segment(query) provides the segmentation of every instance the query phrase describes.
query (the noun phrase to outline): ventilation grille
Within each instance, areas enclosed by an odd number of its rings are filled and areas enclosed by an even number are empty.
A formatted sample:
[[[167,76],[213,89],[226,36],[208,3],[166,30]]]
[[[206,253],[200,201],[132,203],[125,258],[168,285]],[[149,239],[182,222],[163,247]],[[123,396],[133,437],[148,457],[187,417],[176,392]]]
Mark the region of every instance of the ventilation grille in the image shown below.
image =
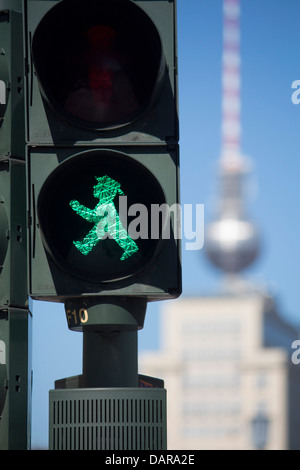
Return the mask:
[[[161,450],[166,448],[166,406],[165,389],[160,389],[75,389],[71,390],[60,390],[50,391],[49,442],[50,450]]]

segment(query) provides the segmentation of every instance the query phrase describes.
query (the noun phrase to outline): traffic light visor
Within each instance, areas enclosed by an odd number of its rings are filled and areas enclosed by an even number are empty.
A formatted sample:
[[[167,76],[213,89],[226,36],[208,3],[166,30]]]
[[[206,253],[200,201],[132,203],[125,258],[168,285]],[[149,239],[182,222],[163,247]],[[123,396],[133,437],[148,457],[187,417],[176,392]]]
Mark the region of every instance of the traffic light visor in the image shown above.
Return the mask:
[[[164,72],[164,62],[160,37],[157,29],[147,14],[139,7],[129,0],[118,0],[100,1],[78,0],[72,1],[66,0],[57,4],[45,15],[35,31],[32,42],[32,57],[42,91],[47,102],[60,116],[83,127],[102,129],[118,127],[131,122],[142,114],[149,106],[156,94]]]

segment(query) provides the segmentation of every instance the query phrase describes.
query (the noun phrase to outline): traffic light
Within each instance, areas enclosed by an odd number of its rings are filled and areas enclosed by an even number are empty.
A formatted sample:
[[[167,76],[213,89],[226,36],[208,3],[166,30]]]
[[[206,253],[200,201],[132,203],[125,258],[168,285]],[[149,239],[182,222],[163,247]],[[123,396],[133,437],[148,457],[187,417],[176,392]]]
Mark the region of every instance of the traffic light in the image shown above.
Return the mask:
[[[63,302],[83,296],[127,297],[142,298],[148,301],[177,297],[181,291],[179,180],[178,123],[177,106],[176,17],[175,0],[78,0],[48,1],[26,0],[27,80],[27,154],[28,168],[30,296],[35,299]]]
[[[24,68],[23,45],[22,37],[23,31],[22,21],[23,21],[21,12],[22,8],[20,0],[0,0],[0,29],[1,33],[0,42],[0,154],[2,157],[6,155],[13,155],[24,158],[25,154],[24,137]],[[14,124],[12,126],[12,119]]]
[[[0,0],[0,450],[24,450],[30,448],[30,408],[31,386],[30,353],[31,315],[28,310],[27,269],[27,227],[25,145],[24,65],[22,0]]]
[[[28,305],[27,281],[27,273],[26,246],[27,242],[26,231],[26,188],[25,161],[7,155],[0,157],[0,262],[0,307],[6,308],[11,305],[19,307],[24,307]]]
[[[2,86],[0,113],[0,307],[12,305],[22,307],[26,305],[28,300],[27,289],[26,246],[27,242],[26,205],[25,129],[23,45],[23,22],[21,10],[21,2],[17,0],[10,1],[6,0],[0,0],[0,82]]]

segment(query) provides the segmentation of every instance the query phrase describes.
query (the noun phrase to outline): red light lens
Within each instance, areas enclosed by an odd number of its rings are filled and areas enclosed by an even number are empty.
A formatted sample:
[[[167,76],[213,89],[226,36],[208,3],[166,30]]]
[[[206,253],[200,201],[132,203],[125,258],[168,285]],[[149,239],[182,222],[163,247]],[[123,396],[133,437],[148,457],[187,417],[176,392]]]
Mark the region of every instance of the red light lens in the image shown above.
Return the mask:
[[[57,110],[64,111],[69,119],[74,119],[83,126],[96,127],[118,126],[129,122],[145,110],[150,102],[156,87],[158,76],[161,70],[162,52],[159,35],[150,18],[138,7],[130,1],[84,2],[77,0],[68,17],[64,13],[68,0],[59,3],[48,12],[40,23],[33,37],[33,57],[38,77],[48,103]]]

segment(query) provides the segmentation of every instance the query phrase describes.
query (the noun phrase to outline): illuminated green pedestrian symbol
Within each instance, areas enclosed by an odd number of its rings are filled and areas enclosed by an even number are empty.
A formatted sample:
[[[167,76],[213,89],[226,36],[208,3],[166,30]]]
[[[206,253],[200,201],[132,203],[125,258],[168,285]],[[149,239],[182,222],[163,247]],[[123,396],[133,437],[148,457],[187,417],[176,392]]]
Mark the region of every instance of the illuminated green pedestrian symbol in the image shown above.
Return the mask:
[[[124,195],[118,182],[107,176],[96,177],[97,183],[93,188],[93,193],[94,197],[99,198],[99,202],[94,209],[87,208],[75,200],[70,201],[70,206],[76,213],[89,222],[95,224],[82,241],[72,241],[76,247],[83,255],[87,255],[96,245],[99,241],[109,237],[115,240],[124,251],[120,259],[124,260],[128,258],[138,251],[138,246],[127,233],[121,222],[113,201],[117,193],[120,195]]]

